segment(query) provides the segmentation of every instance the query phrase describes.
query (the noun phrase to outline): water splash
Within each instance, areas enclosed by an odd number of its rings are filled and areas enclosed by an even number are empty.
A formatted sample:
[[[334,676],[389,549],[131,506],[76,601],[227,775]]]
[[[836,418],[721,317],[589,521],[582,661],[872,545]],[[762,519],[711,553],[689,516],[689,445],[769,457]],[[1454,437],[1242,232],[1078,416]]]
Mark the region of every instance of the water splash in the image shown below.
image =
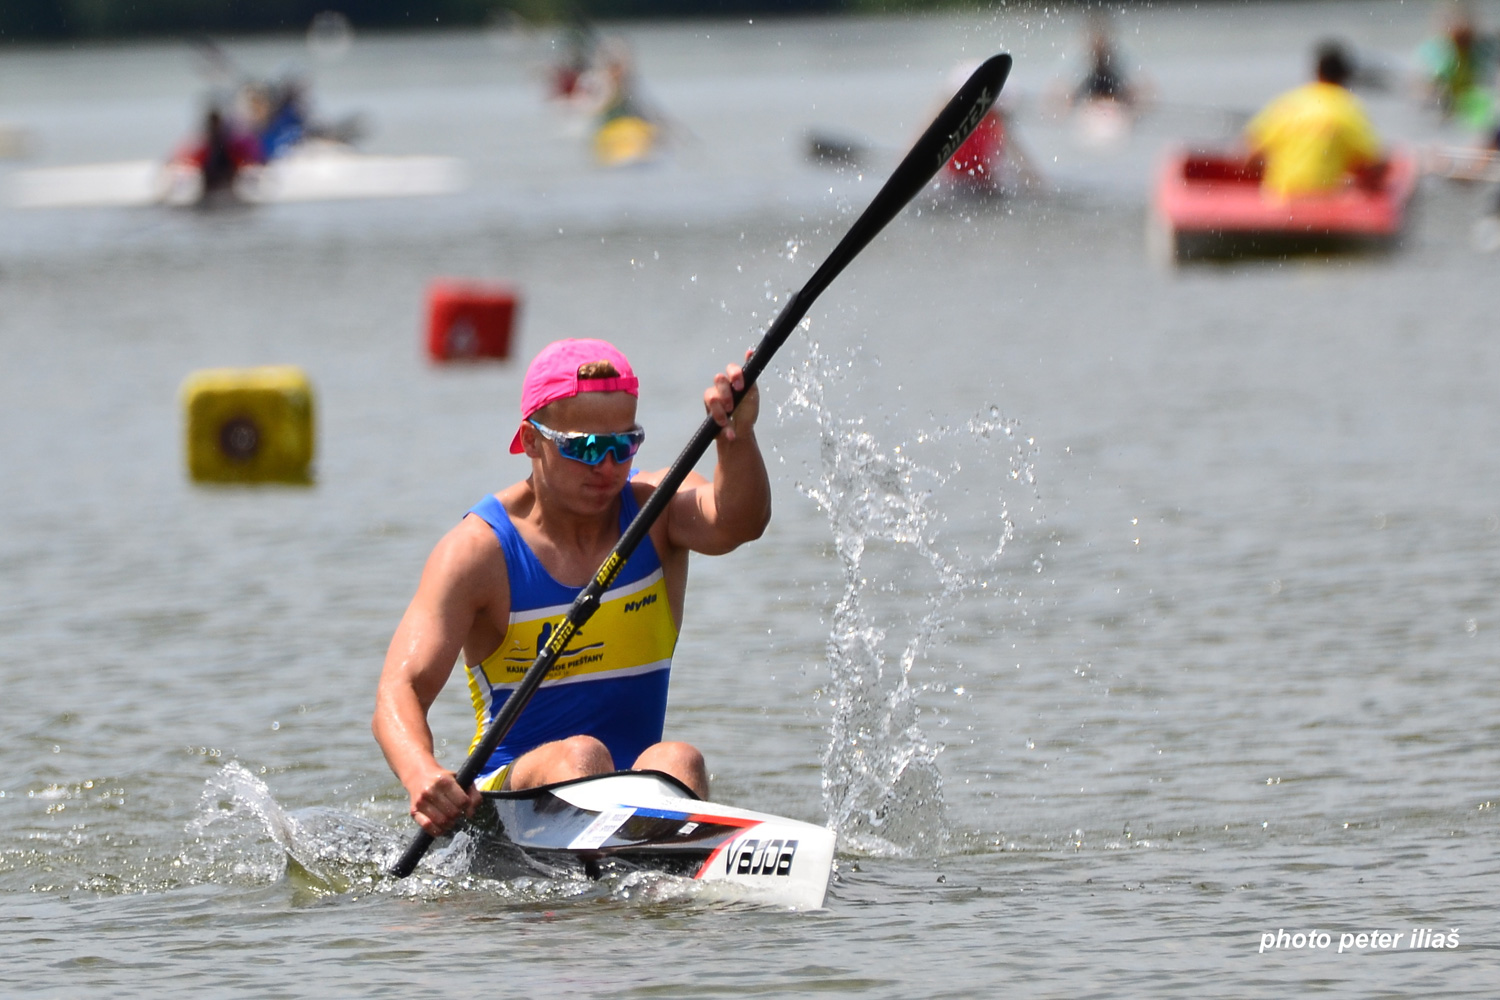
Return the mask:
[[[196,813],[186,829],[193,842],[180,858],[195,881],[229,883],[263,883],[287,875],[297,888],[317,893],[346,892],[360,883],[371,883],[396,846],[396,838],[381,824],[338,810],[318,806],[289,813],[277,802],[266,784],[238,761],[231,761],[206,782]]]
[[[823,355],[815,342],[807,360],[789,375],[791,390],[781,415],[808,415],[817,425],[821,468],[816,482],[797,485],[827,515],[843,571],[843,593],[834,610],[828,645],[830,736],[822,761],[825,810],[845,849],[866,853],[908,855],[941,852],[948,838],[941,774],[936,762],[943,746],[929,738],[918,722],[924,693],[948,688],[945,682],[921,683],[912,670],[936,646],[963,599],[994,589],[995,569],[1016,529],[1006,500],[982,525],[983,538],[967,535],[961,543],[948,543],[939,529],[949,519],[936,494],[963,471],[956,459],[941,470],[920,464],[912,446],[965,438],[979,445],[982,460],[975,467],[1007,470],[1009,480],[1034,487],[1034,445],[995,409],[956,428],[946,427],[920,435],[911,445],[885,445],[864,426],[864,420],[838,417],[825,402],[825,385],[842,377],[842,368]]]
[[[737,901],[731,891],[704,887],[693,880],[647,871],[607,871],[598,881],[527,858],[513,849],[502,859],[487,855],[477,836],[462,830],[425,854],[417,873],[405,880],[391,879],[386,872],[405,847],[413,827],[396,830],[337,808],[317,807],[288,811],[278,803],[266,783],[238,761],[231,761],[206,781],[196,813],[186,828],[192,842],[178,857],[176,867],[185,869],[189,880],[201,884],[260,886],[284,880],[292,890],[294,902],[312,902],[332,896],[385,892],[424,900],[474,894],[524,906],[573,900],[606,900],[636,906],[679,900],[714,906]]]
[[[264,882],[278,877],[285,869],[284,851],[277,845],[290,841],[290,823],[265,784],[237,761],[231,761],[206,781],[196,813],[186,827],[192,842],[179,859],[194,881],[231,883],[238,882]]]

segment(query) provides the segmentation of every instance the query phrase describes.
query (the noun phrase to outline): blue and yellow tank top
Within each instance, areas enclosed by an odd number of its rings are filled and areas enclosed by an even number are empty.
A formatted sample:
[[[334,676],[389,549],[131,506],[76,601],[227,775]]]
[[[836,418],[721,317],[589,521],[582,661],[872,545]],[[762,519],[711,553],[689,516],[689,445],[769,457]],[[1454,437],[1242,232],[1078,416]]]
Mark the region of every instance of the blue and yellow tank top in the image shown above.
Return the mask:
[[[671,662],[678,633],[671,611],[661,564],[649,537],[633,553],[589,621],[576,633],[504,740],[486,764],[477,786],[487,791],[499,787],[513,759],[545,743],[577,735],[592,735],[607,746],[618,768],[628,768],[646,748],[662,740]],[[511,594],[510,624],[498,648],[479,665],[465,665],[477,723],[472,749],[582,590],[558,583],[545,569],[515,527],[497,497],[489,495],[469,511],[492,526],[505,556]],[[639,509],[633,491],[628,485],[621,493],[619,524],[622,534]]]

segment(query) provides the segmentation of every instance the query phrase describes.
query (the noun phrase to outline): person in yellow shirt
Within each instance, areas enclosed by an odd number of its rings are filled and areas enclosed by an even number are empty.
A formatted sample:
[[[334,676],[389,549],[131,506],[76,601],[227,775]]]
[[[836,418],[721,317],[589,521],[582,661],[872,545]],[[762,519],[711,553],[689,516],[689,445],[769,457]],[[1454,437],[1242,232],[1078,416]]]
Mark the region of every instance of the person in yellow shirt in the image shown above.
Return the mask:
[[[1348,175],[1376,164],[1380,158],[1380,142],[1359,101],[1345,87],[1353,67],[1339,44],[1326,41],[1317,48],[1317,80],[1280,96],[1259,113],[1246,127],[1246,137],[1253,153],[1265,161],[1263,189],[1281,198],[1328,192],[1341,186]]]

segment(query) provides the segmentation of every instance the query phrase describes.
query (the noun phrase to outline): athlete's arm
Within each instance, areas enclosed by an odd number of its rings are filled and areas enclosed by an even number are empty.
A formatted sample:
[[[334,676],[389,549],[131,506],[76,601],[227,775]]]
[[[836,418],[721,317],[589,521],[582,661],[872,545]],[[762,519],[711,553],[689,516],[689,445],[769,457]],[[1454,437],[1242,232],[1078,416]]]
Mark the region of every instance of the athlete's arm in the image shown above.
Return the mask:
[[[465,639],[485,605],[499,594],[509,603],[502,559],[495,559],[493,540],[468,517],[440,540],[427,561],[419,586],[390,643],[378,687],[372,730],[390,766],[410,796],[410,814],[427,833],[439,836],[463,815],[470,815],[482,799],[477,789],[464,791],[435,757],[427,713],[450,676]]]
[[[745,386],[741,366],[732,364],[715,377],[714,384],[704,392],[704,405],[710,416],[724,428],[716,439],[717,463],[712,481],[686,481],[666,509],[667,539],[672,546],[706,554],[722,554],[761,536],[772,514],[769,477],[754,431],[759,401],[758,388],[752,386],[736,407],[733,401],[733,390]]]

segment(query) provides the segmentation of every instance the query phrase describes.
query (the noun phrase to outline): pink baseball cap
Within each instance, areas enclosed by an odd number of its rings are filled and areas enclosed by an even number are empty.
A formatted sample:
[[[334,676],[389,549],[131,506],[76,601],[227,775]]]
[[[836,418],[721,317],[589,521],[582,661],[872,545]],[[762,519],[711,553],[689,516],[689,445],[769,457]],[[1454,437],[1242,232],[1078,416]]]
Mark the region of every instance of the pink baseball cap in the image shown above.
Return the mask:
[[[531,361],[523,381],[521,402],[522,422],[550,403],[586,392],[610,392],[621,391],[638,397],[638,382],[628,361],[618,349],[606,341],[595,339],[566,339],[550,343]],[[620,373],[618,377],[595,379],[578,378],[578,370],[581,365],[601,361],[609,362]],[[523,450],[519,426],[510,446],[510,454],[520,454]]]

